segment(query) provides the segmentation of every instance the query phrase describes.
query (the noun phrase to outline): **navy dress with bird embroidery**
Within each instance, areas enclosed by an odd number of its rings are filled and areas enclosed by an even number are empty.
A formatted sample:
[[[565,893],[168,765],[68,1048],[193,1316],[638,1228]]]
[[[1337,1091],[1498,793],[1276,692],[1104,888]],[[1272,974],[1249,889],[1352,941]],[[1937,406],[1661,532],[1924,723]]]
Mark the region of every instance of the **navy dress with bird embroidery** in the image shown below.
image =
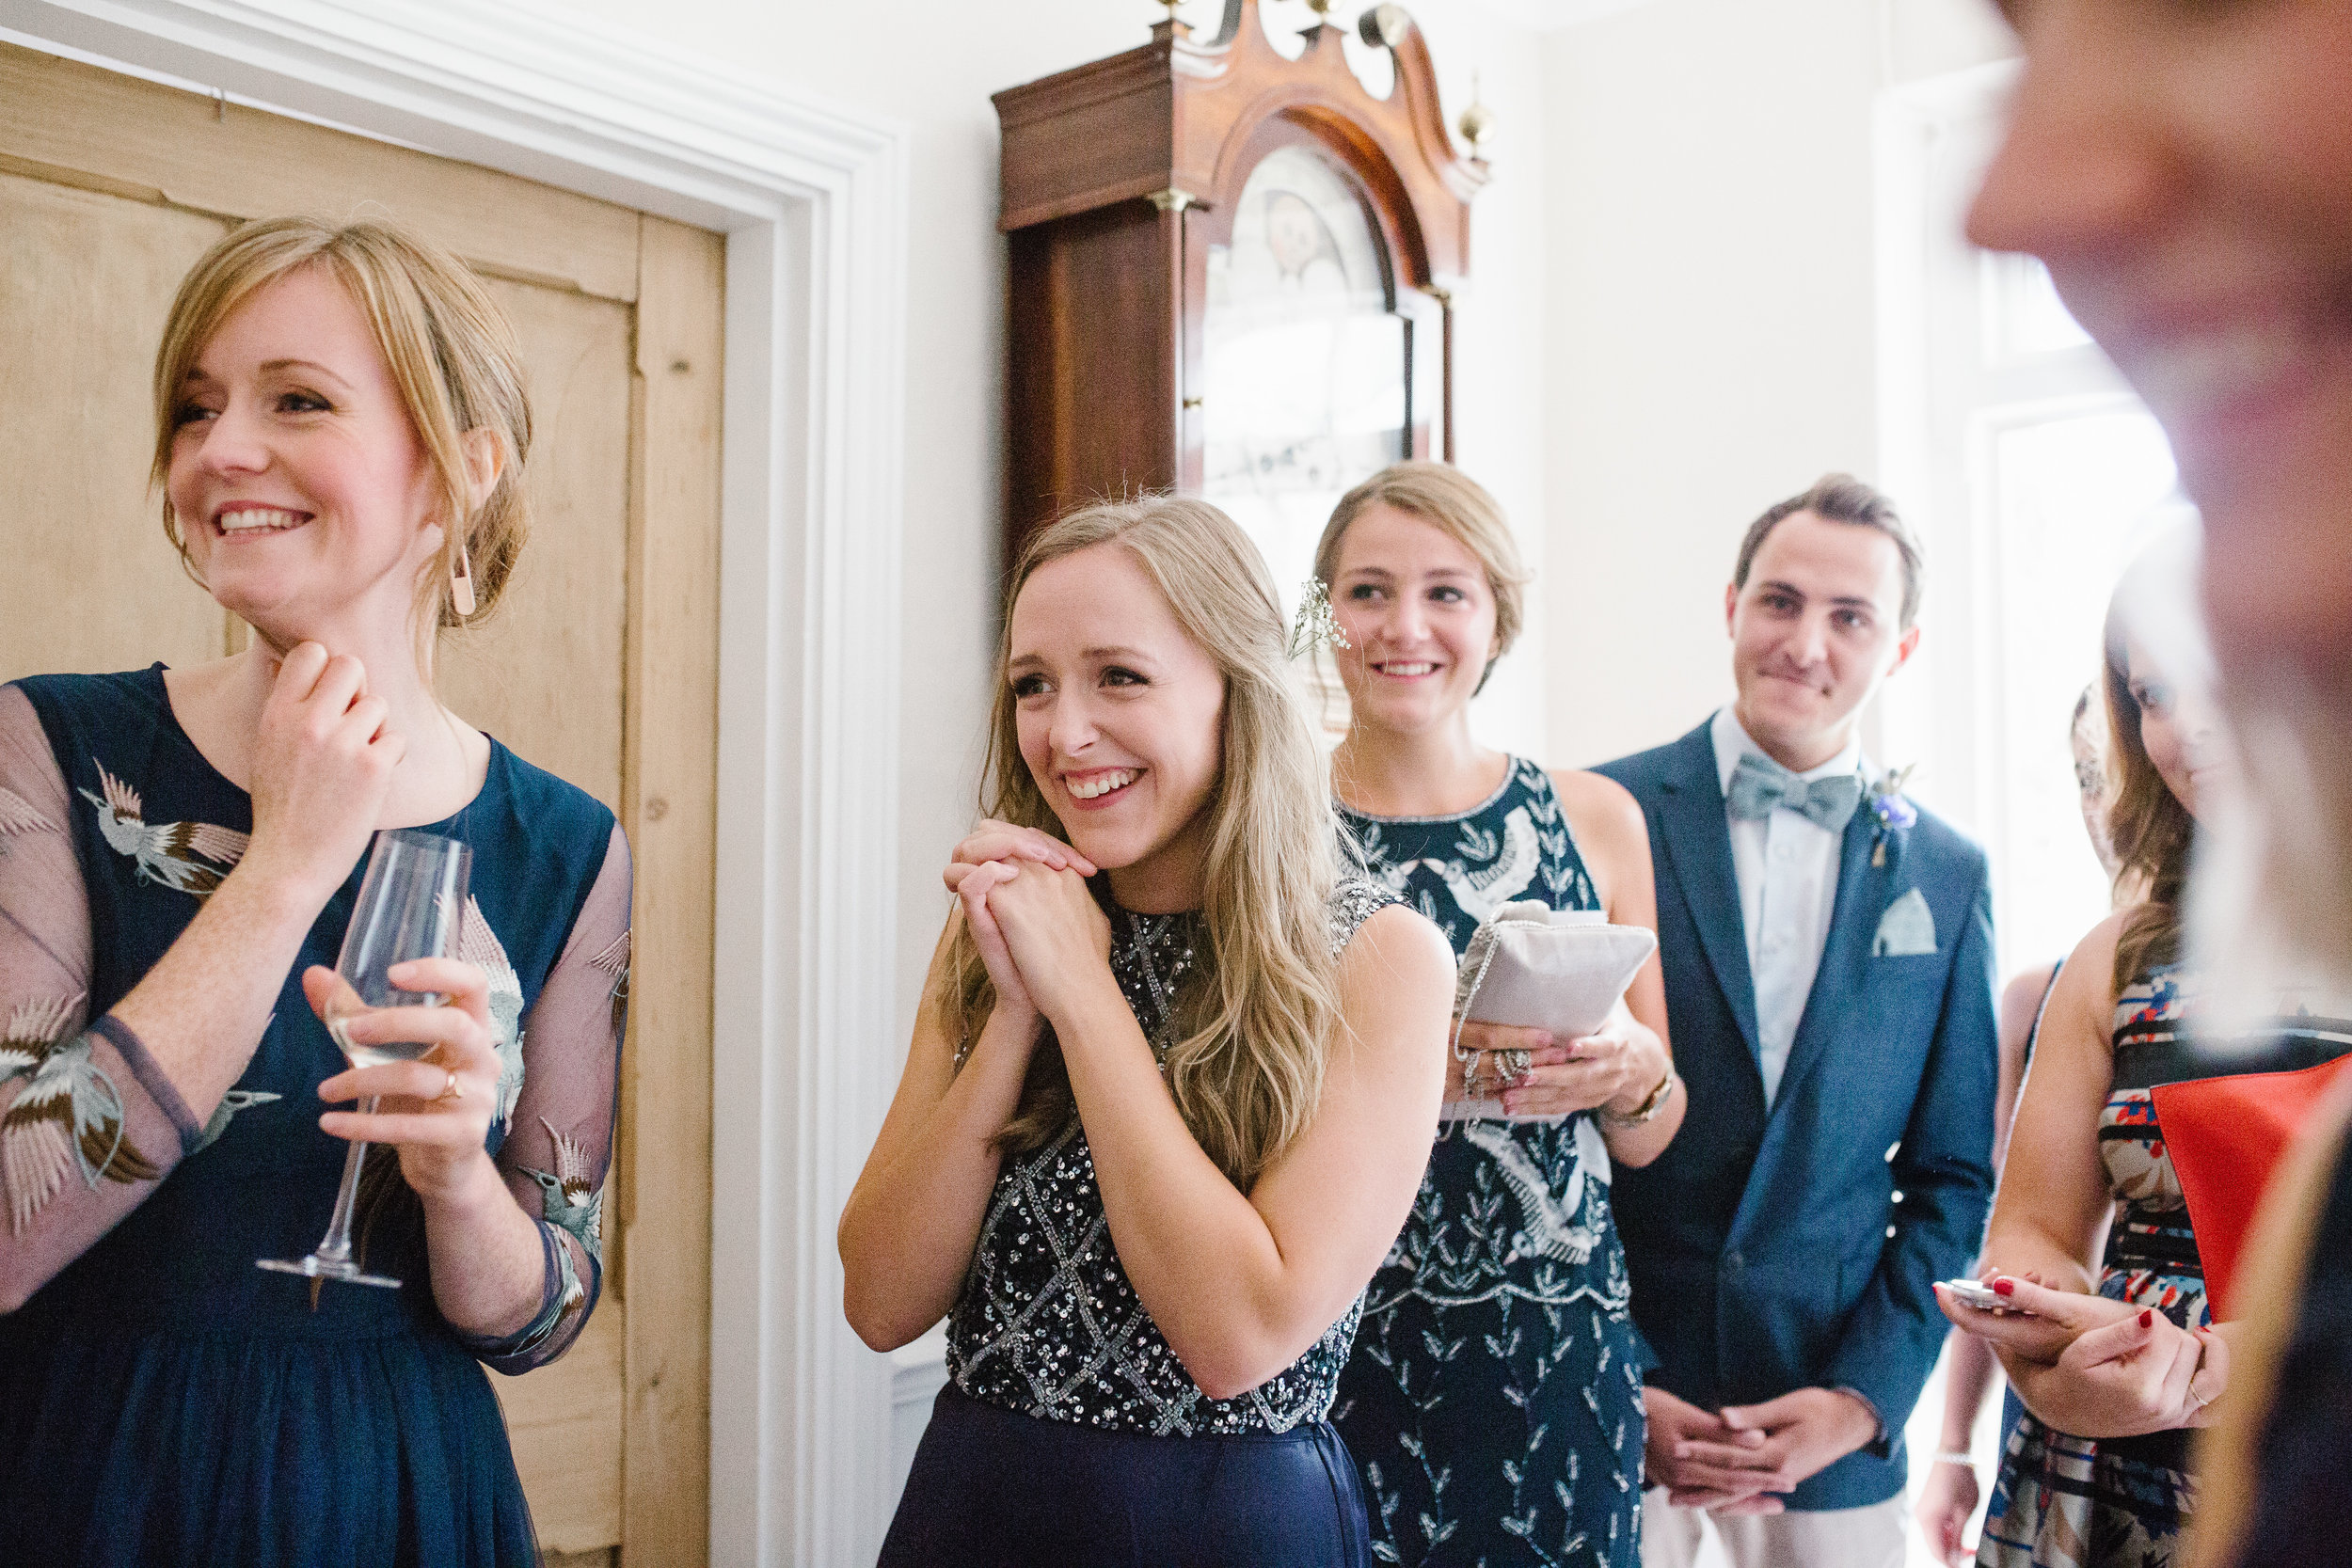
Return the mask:
[[[1649,1354],[1630,1317],[1629,1275],[1609,1201],[1610,1164],[1589,1112],[1551,1121],[1445,1121],[1405,1229],[1369,1289],[1354,1353],[1343,1374],[1333,1418],[1363,1475],[1375,1558],[1384,1562],[1486,1568],[1566,1564],[1634,1568],[1645,1429],[1641,1379]],[[1601,905],[1547,773],[1516,757],[1500,790],[1471,812],[1443,817],[1375,817],[1339,806],[1372,875],[1444,929],[1459,958],[1480,923],[1503,903],[1534,899],[1560,910],[1597,910]]]
[[[536,1318],[506,1339],[469,1339],[436,1309],[420,1207],[388,1148],[370,1153],[356,1229],[367,1269],[403,1280],[398,1291],[310,1281],[256,1269],[256,1259],[301,1258],[325,1233],[348,1145],[320,1131],[317,1085],[345,1065],[300,990],[305,968],[335,962],[365,859],[317,917],[238,1084],[201,1121],[114,1007],[177,940],[246,849],[251,800],[213,768],[176,722],[160,666],[118,675],[38,677],[0,688],[0,1168],[8,1215],[1,1231],[0,1561],[89,1566],[168,1563],[504,1565],[536,1563],[536,1543],[485,1366],[516,1373],[559,1355],[579,1335],[601,1285],[600,1198],[611,1142],[628,955],[629,858],[609,810],[493,742],[485,784],[458,815],[425,830],[468,842],[474,852],[460,956],[485,968],[502,1074],[487,1147],[542,1242],[544,1284]]]

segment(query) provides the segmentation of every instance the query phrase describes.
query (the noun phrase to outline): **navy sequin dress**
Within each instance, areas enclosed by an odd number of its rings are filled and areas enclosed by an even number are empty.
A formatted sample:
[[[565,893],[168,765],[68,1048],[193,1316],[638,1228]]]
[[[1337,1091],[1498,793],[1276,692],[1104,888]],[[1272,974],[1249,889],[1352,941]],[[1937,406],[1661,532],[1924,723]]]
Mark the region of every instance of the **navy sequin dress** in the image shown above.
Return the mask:
[[[1444,1122],[1408,1222],[1371,1288],[1334,1419],[1361,1469],[1378,1561],[1426,1565],[1636,1565],[1645,1423],[1641,1375],[1648,1354],[1629,1314],[1629,1278],[1610,1207],[1608,1153],[1588,1113],[1549,1122]],[[1516,757],[1502,787],[1485,803],[1457,816],[1381,818],[1340,808],[1375,877],[1442,927],[1459,957],[1480,922],[1507,901],[1539,900],[1560,910],[1597,910],[1599,903],[1547,773]]]
[[[545,1279],[535,1320],[504,1340],[462,1337],[436,1309],[420,1208],[386,1149],[369,1160],[357,1231],[369,1271],[401,1278],[399,1290],[314,1283],[257,1269],[256,1259],[302,1258],[326,1232],[348,1146],[320,1131],[317,1085],[345,1064],[301,993],[303,969],[334,962],[356,898],[363,859],[314,923],[238,1084],[200,1124],[145,1045],[108,1010],[145,976],[246,850],[251,800],[213,769],[177,724],[159,667],[119,675],[40,677],[0,689],[0,1156],[8,1217],[0,1232],[0,1285],[16,1309],[0,1318],[0,1563],[59,1565],[528,1565],[537,1544],[485,1365],[520,1373],[569,1347],[592,1310],[601,1279],[600,1207],[612,1116],[628,943],[628,856],[609,810],[494,743],[485,787],[457,816],[428,830],[469,843],[474,854],[460,956],[484,967],[503,1075],[488,1144],[510,1190],[541,1230]]]
[[[1117,1255],[1083,1128],[1074,1122],[1043,1148],[1005,1159],[978,1237],[969,1275],[948,1321],[948,1385],[941,1390],[881,1558],[883,1568],[961,1568],[964,1565],[1149,1568],[1358,1568],[1365,1563],[1364,1508],[1353,1465],[1327,1418],[1358,1323],[1355,1304],[1295,1362],[1258,1386],[1227,1400],[1211,1400],[1189,1377],[1135,1292]],[[1110,965],[1148,1040],[1164,1050],[1176,994],[1205,954],[1197,914],[1137,915],[1112,907]],[[1374,911],[1393,901],[1375,885],[1345,882],[1333,894],[1328,932],[1337,952]]]

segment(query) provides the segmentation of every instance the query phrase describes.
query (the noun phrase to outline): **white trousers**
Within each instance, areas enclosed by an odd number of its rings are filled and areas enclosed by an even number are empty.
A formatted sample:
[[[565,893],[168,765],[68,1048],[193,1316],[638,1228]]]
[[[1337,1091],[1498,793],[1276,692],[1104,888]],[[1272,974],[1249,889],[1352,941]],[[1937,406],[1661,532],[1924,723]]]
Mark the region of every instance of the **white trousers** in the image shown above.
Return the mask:
[[[1908,1510],[1904,1495],[1861,1508],[1748,1516],[1717,1516],[1701,1510],[1671,1506],[1664,1488],[1652,1488],[1644,1497],[1641,1550],[1643,1568],[1696,1568],[1706,1535],[1715,1535],[1731,1568],[1904,1568]]]

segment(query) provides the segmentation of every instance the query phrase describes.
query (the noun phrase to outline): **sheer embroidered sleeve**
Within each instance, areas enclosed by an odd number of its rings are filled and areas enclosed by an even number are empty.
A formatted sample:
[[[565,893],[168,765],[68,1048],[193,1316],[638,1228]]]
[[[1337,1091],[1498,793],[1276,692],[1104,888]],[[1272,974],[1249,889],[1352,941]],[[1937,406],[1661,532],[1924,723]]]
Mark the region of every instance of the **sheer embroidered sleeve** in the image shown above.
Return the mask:
[[[618,1069],[626,1018],[630,953],[631,860],[626,838],[615,825],[602,864],[560,956],[522,1024],[523,1082],[498,1163],[524,1212],[539,1218],[546,1267],[540,1312],[520,1333],[499,1340],[468,1339],[469,1348],[494,1370],[516,1374],[554,1360],[575,1341],[600,1294],[603,1264],[603,1208],[617,1104]]]
[[[136,1206],[201,1137],[183,1101],[135,1035],[109,1017],[87,1017],[93,939],[87,896],[70,831],[71,795],[33,705],[19,688],[0,685],[0,1187],[8,1214],[0,1229],[0,1311],[19,1307]]]

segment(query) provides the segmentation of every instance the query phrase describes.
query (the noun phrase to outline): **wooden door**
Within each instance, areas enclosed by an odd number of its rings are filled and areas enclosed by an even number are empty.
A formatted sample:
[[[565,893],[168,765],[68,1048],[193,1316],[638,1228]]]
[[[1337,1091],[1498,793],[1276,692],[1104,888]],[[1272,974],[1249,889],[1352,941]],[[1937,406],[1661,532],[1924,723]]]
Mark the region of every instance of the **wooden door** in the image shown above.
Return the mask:
[[[602,1304],[576,1348],[555,1366],[498,1385],[545,1550],[555,1562],[695,1563],[707,1558],[710,999],[715,741],[718,492],[723,242],[714,234],[480,168],[0,44],[0,419],[14,455],[0,470],[8,565],[0,635],[0,676],[198,661],[243,646],[245,630],[184,577],[145,482],[152,444],[147,382],[170,298],[187,265],[237,221],[294,211],[338,218],[378,211],[421,228],[472,263],[518,328],[528,360],[537,431],[529,468],[535,532],[495,618],[446,641],[440,685],[453,707],[524,756],[587,789],[618,812],[635,848],[637,948],[616,1152],[605,1212],[608,1270]]]

